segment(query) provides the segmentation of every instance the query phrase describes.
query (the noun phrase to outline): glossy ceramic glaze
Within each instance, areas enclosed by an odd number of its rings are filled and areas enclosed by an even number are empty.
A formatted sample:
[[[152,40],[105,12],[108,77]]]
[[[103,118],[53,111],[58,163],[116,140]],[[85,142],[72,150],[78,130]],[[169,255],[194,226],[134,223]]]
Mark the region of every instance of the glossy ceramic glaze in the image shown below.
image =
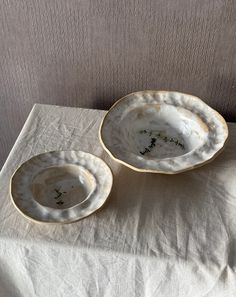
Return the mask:
[[[228,135],[227,125],[222,116],[198,98],[193,96],[177,92],[159,91],[143,91],[130,94],[119,100],[113,106],[106,115],[100,127],[100,139],[104,147],[114,159],[138,171],[164,173],[171,174],[181,172],[201,165],[212,159],[223,147]]]
[[[13,202],[17,209],[27,217],[40,222],[44,222],[69,223],[80,219],[87,216],[95,211],[103,205],[109,194],[112,186],[112,173],[108,166],[99,158],[91,154],[79,151],[62,151],[58,152],[49,152],[34,157],[20,166],[13,176],[11,182],[11,193]]]

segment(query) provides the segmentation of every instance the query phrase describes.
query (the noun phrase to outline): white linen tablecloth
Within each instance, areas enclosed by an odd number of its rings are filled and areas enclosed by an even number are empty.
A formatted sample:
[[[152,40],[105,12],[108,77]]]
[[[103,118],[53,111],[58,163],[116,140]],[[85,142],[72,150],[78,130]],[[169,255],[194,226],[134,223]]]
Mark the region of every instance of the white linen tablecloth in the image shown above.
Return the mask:
[[[236,124],[229,124],[229,140],[223,153],[211,163],[195,170],[172,176],[157,174],[147,174],[135,172],[111,160],[101,147],[98,138],[98,130],[104,111],[44,105],[35,105],[0,174],[0,297],[8,297],[103,296],[111,297],[116,296],[201,297],[236,296]],[[81,150],[93,153],[106,161],[114,173],[114,182],[111,194],[104,207],[94,214],[74,224],[60,225],[35,224],[19,214],[10,201],[9,192],[10,177],[19,165],[34,155],[47,151],[65,149]]]

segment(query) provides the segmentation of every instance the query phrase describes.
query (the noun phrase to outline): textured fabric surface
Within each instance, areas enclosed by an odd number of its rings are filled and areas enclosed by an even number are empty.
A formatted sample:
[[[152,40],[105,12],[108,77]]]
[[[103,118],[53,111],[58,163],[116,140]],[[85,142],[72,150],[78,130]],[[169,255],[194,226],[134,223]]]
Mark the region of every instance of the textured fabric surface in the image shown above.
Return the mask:
[[[211,163],[195,170],[172,176],[138,173],[112,161],[103,150],[98,139],[98,128],[104,113],[103,111],[43,105],[35,105],[0,174],[0,296],[22,297],[89,296],[112,296],[204,297],[221,297],[236,296],[236,154],[236,124],[229,124],[230,137],[224,152]],[[114,174],[114,185],[110,196],[103,208],[89,217],[76,223],[67,225],[41,225],[29,221],[19,214],[11,203],[8,190],[10,176],[19,165],[33,155],[47,151],[62,149],[75,149],[87,151],[99,156],[109,164]]]

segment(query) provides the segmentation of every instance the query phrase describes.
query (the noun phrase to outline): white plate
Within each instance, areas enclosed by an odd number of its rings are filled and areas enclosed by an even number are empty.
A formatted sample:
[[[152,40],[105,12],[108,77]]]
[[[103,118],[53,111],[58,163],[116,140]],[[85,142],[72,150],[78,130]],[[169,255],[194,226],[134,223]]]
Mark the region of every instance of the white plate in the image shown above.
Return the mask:
[[[222,149],[228,136],[228,130],[226,122],[221,115],[198,98],[190,95],[177,92],[161,91],[142,91],[127,95],[116,102],[111,108],[105,116],[101,125],[99,133],[100,140],[106,151],[117,161],[137,171],[146,172],[173,174],[185,171],[200,166],[213,159]]]
[[[30,159],[21,165],[12,176],[10,190],[13,203],[15,206],[24,216],[37,222],[52,223],[70,223],[83,218],[91,214],[101,207],[105,202],[111,190],[113,179],[111,171],[104,161],[94,155],[80,151],[55,151],[41,154]]]

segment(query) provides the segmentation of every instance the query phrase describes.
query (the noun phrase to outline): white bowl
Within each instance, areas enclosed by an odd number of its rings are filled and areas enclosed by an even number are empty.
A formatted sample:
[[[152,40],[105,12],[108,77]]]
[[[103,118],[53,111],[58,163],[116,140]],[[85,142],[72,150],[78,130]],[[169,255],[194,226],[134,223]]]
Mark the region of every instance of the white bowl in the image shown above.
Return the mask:
[[[55,151],[41,154],[30,159],[21,165],[12,176],[10,190],[13,203],[17,209],[26,217],[36,222],[49,223],[70,223],[83,218],[91,214],[101,207],[105,202],[110,192],[113,180],[111,171],[104,161],[94,155],[80,151]]]
[[[202,165],[213,159],[222,149],[228,136],[228,130],[227,125],[222,116],[197,97],[190,95],[177,92],[165,91],[143,91],[130,94],[120,99],[114,104],[105,116],[100,127],[99,134],[100,140],[106,151],[117,161],[137,171],[146,172],[173,174],[185,171]]]

